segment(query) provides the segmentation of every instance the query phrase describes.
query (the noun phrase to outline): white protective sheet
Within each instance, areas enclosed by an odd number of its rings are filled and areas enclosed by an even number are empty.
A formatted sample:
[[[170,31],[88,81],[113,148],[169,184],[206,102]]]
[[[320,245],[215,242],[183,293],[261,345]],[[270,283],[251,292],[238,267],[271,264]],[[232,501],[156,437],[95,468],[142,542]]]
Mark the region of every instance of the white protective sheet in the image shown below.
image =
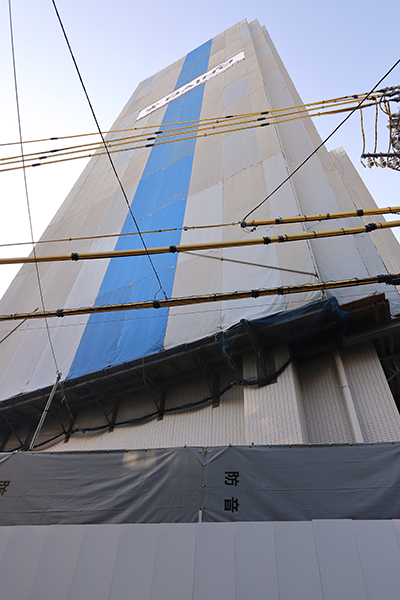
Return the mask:
[[[313,150],[319,140],[312,122],[299,121],[199,138],[195,144],[187,193],[184,225],[204,225],[224,222],[237,223],[280,184]],[[366,233],[358,238],[344,237],[247,248],[220,249],[179,255],[173,279],[172,297],[272,287],[375,275],[385,272],[391,263],[388,257],[398,245],[374,243]],[[204,72],[243,52],[245,59],[206,82],[201,102],[200,119],[207,119],[239,113],[294,106],[299,103],[299,97],[266,32],[256,21],[249,25],[244,21],[212,39]],[[52,239],[119,233],[124,223],[127,207],[106,157],[98,156],[92,159],[43,236]],[[351,170],[342,160],[340,174],[326,151],[322,149],[321,156],[315,156],[286,184],[257,210],[251,213],[250,220],[338,211],[359,201],[359,184],[350,186]],[[295,308],[321,297],[320,292],[238,301],[222,302],[170,310],[162,335],[148,332],[158,351],[216,333],[240,321]],[[5,339],[18,322],[1,325],[0,361],[0,399],[52,385],[56,371],[43,321],[27,321]],[[109,261],[99,261],[44,264],[39,267],[46,309],[54,309],[95,304]],[[178,83],[185,62],[183,58],[140,84],[115,123],[114,128],[133,127],[141,110],[169,94]],[[244,231],[240,226],[182,231],[181,243],[234,240],[330,228],[326,223],[260,228],[254,232]],[[59,369],[66,377],[83,338],[88,318],[51,319],[49,325]],[[0,303],[0,314],[41,310],[34,266],[24,266]],[[118,172],[131,202],[144,173],[152,149],[120,151],[115,157]],[[99,241],[61,242],[37,248],[39,253],[69,253],[114,248],[117,237]],[[382,284],[330,292],[344,302],[382,291],[387,294],[394,312],[400,311],[399,297],[396,290]],[[140,120],[140,127],[160,126],[167,110],[177,108],[177,119],[190,91]],[[161,169],[168,170],[180,151],[177,143],[170,158],[167,144]],[[174,205],[174,181],[167,180],[172,212]],[[346,220],[334,224],[334,228],[355,224]],[[204,51],[201,46],[198,59],[204,60]],[[147,271],[143,277],[137,274],[137,283],[148,276]],[[102,353],[101,343],[95,352]],[[146,262],[141,260],[139,271]]]

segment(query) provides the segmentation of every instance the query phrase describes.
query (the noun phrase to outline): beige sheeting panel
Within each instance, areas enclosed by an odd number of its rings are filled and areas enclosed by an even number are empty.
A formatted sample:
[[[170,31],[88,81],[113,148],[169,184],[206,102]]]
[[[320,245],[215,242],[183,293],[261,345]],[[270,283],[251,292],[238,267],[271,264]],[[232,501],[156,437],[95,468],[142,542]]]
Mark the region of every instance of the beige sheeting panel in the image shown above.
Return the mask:
[[[184,221],[186,225],[239,221],[308,156],[320,140],[311,121],[303,121],[203,138],[197,141]],[[247,249],[234,249],[179,255],[172,296],[251,289],[373,275],[385,272],[388,261],[380,258],[381,247],[366,235],[355,238],[326,239]],[[269,37],[256,21],[248,25],[244,20],[212,40],[209,69],[244,50],[245,60],[205,84],[201,118],[206,118],[297,105],[299,97]],[[119,232],[128,211],[106,158],[100,155],[91,161],[44,234],[45,239]],[[354,198],[325,149],[321,149],[287,184],[250,216],[256,219],[335,211],[354,206]],[[181,307],[170,311],[164,343],[166,348],[211,335],[239,321],[298,307],[320,297],[319,293],[203,305],[199,309]],[[55,381],[55,371],[44,322],[26,322],[0,343],[0,399],[50,385]],[[109,261],[44,264],[39,267],[46,307],[51,309],[94,304]],[[141,83],[115,123],[114,128],[133,127],[140,110],[163,97],[174,88],[183,63],[182,59]],[[51,320],[50,327],[59,370],[67,376],[88,317]],[[41,307],[34,267],[24,265],[0,303],[0,313],[32,311]],[[182,243],[227,239],[303,231],[303,224],[245,232],[240,227],[182,232]],[[132,198],[151,150],[118,153],[116,163],[124,186]],[[113,248],[117,238],[95,242],[59,243],[39,247],[38,253],[70,253]],[[379,291],[388,294],[394,313],[400,310],[399,296],[396,290],[381,285],[333,291],[339,300],[346,301]],[[140,126],[156,125],[162,122],[165,107],[140,120]],[[1,340],[19,323],[1,325]],[[315,230],[323,226],[312,224]]]
[[[64,238],[119,233],[129,211],[107,157],[99,156],[91,160],[41,238],[46,240]],[[0,329],[0,390],[0,400],[54,384],[56,371],[44,320],[23,322],[11,335],[4,339],[20,322],[2,323]],[[98,260],[85,262],[57,263],[44,263],[39,266],[40,277],[45,307],[53,309],[67,307],[90,306],[94,304],[110,260]],[[68,373],[89,317],[83,316],[70,319],[51,319],[48,323],[58,367],[64,379]],[[42,310],[35,267],[24,264],[0,302],[0,314]],[[159,91],[153,89],[156,79],[166,90],[175,85],[184,58],[141,84],[136,91],[136,103],[130,100],[112,127],[118,129],[133,127],[139,112],[140,102],[152,102]],[[116,156],[117,169],[128,198],[132,199],[149,155],[150,148],[130,153],[119,152]],[[119,237],[91,241],[87,240],[76,242],[56,242],[37,246],[37,255],[113,250]],[[142,125],[156,125],[162,120],[165,108],[142,120]]]

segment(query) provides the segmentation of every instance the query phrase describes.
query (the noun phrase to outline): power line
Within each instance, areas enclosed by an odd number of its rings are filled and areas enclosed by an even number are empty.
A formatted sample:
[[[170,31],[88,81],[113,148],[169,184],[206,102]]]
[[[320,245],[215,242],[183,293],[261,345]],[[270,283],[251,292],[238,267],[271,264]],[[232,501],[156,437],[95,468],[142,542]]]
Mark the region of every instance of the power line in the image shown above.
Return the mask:
[[[299,215],[292,217],[279,217],[266,220],[243,222],[234,222],[214,224],[195,225],[153,230],[142,231],[142,235],[173,232],[178,231],[185,231],[233,226],[235,227],[239,225],[243,228],[265,226],[272,226],[284,224],[289,224],[305,222],[323,221],[344,218],[374,216],[372,215],[395,214],[400,213],[400,206],[394,206],[372,209],[359,209],[352,211],[345,211],[334,213],[323,213],[315,215]],[[139,234],[136,232],[127,232],[125,233],[118,233],[86,236],[82,236],[50,239],[34,241],[35,245],[69,242],[104,239],[116,237],[134,236]],[[32,242],[13,242],[15,243],[0,244],[0,248],[32,244]]]
[[[69,308],[53,310],[42,313],[19,313],[0,315],[0,322],[4,321],[28,319],[39,319],[45,317],[62,317],[79,315],[107,313],[111,312],[148,309],[158,309],[194,305],[218,302],[240,300],[251,298],[255,299],[268,296],[282,296],[300,293],[305,293],[351,287],[377,284],[400,285],[400,273],[390,273],[362,278],[356,278],[323,282],[307,283],[295,285],[230,292],[219,292],[211,294],[198,295],[170,298],[163,300],[150,300],[109,305],[100,305],[77,308]]]
[[[257,245],[266,245],[331,237],[369,233],[375,230],[400,227],[400,220],[396,221],[371,223],[362,226],[349,228],[341,228],[334,230],[312,231],[303,231],[299,233],[270,236],[265,236],[261,238],[248,238],[237,240],[229,240],[203,243],[174,245],[141,249],[134,249],[80,253],[76,252],[69,254],[51,255],[34,257],[0,258],[0,265],[21,264],[26,264],[42,262],[60,262],[84,260],[91,260],[136,257],[147,255],[155,255],[203,250],[213,250],[217,249],[247,247]]]
[[[376,89],[381,83],[396,67],[400,62],[399,58],[394,64],[378,82],[374,86],[371,90],[346,117],[342,120],[326,138],[311,152],[309,156],[296,167],[294,171],[290,174],[269,194],[254,208],[250,212],[246,214],[242,221],[246,221],[247,218],[260,207],[286,183],[292,178],[294,174],[300,170],[327,142],[342,126],[354,113],[355,111],[359,109],[368,98]]]
[[[127,321],[135,321],[151,320],[159,318],[164,319],[165,317],[156,313],[150,314],[150,313],[146,316],[131,316],[126,315],[122,318],[115,318],[107,320],[108,323],[123,323]],[[49,328],[70,328],[80,326],[80,323],[76,322],[71,322],[71,318],[63,322],[58,320],[52,325],[50,322]],[[175,312],[170,313],[169,319],[173,319],[176,318],[181,319],[182,316],[193,315],[198,315],[198,309],[195,304],[191,310]],[[304,306],[304,300],[296,300],[293,294],[289,302],[294,306]],[[221,308],[208,308],[201,310],[202,314],[207,313],[220,313]],[[38,331],[44,329],[41,325],[32,324],[29,329],[29,331]],[[103,325],[101,322],[88,322],[87,327],[96,328]],[[223,311],[238,311],[238,306],[225,306]],[[341,293],[341,299],[345,300],[346,298],[350,300],[354,299],[354,296],[350,294]],[[247,304],[241,304],[240,309],[250,309],[254,307],[254,303]],[[272,302],[274,302],[274,296],[271,295]],[[3,322],[5,323],[10,322],[5,320]],[[19,324],[23,325],[25,321],[24,321]],[[13,330],[8,333],[13,333]],[[395,286],[400,285],[396,283]]]
[[[307,271],[302,271],[294,269],[281,267],[282,266],[275,266],[239,260],[232,259],[224,257],[216,256],[210,254],[206,254],[187,251],[181,251],[189,256],[198,257],[209,259],[213,259],[222,262],[226,262],[243,265],[261,268],[287,272],[298,274],[307,275],[313,276],[318,278],[317,274]]]
[[[141,149],[178,142],[247,130],[326,114],[330,115],[352,110],[351,107],[331,111],[299,114],[285,118],[281,118],[286,115],[271,116],[269,120],[264,116],[245,121],[236,122],[236,119],[243,119],[246,115],[231,116],[231,121],[226,124],[201,126],[191,125],[189,129],[181,128],[154,132],[150,137],[138,136],[131,136],[114,140],[106,140],[107,151],[102,152],[103,144],[100,148],[97,142],[83,145],[37,152],[29,154],[29,167],[36,167],[84,158]],[[15,156],[0,160],[0,172],[4,172],[21,169],[19,156]],[[363,106],[376,106],[376,101]],[[268,110],[257,114],[269,114]],[[219,123],[220,117],[214,122]],[[90,150],[94,152],[85,153]],[[164,133],[166,135],[157,135]],[[33,162],[38,160],[42,162]]]
[[[240,118],[248,118],[267,114],[273,117],[281,113],[286,114],[292,114],[294,110],[296,115],[303,111],[323,109],[340,104],[354,103],[354,102],[367,94],[364,93],[360,94],[356,94],[304,104],[292,107],[277,109],[272,109],[268,111],[259,111],[248,113],[239,113],[236,115],[225,115],[189,121],[183,121],[169,123],[168,126],[178,125],[180,128],[184,125],[188,125],[192,124],[192,127],[196,127],[200,124],[209,125]],[[64,136],[55,136],[48,138],[41,138],[30,140],[24,140],[24,144],[71,139],[82,137],[92,137],[98,135],[98,131],[86,133],[75,134]],[[157,124],[148,126],[109,130],[103,132],[103,135],[112,135],[116,133],[121,133],[133,131],[143,131],[143,136],[151,129],[160,129],[163,125]],[[19,145],[19,142],[9,142],[7,143],[0,143],[0,147]],[[382,98],[373,97],[373,100],[382,100],[384,92],[377,92],[382,95]],[[167,131],[177,131],[171,129]]]
[[[56,5],[55,0],[51,0],[62,31],[74,65],[83,90],[84,92],[101,139],[110,163],[113,171],[117,180],[126,203],[130,214],[137,230],[143,246],[147,254],[147,256],[159,285],[159,289],[154,296],[157,297],[158,291],[162,291],[165,299],[167,299],[167,295],[163,288],[161,281],[150,256],[147,252],[147,247],[136,219],[133,213],[124,188],[108,149],[107,145],[99,124],[94,110],[84,83],[69,41],[63,24]]]
[[[20,148],[23,166],[24,167],[24,152],[19,102],[15,54],[13,28],[11,4],[11,0],[8,0],[11,48],[12,55],[13,73],[16,103],[19,137]],[[39,269],[34,241],[33,229],[27,181],[26,174],[26,170],[23,168],[24,185],[27,208],[30,229],[32,246],[39,292],[42,309],[43,313],[46,313],[45,308],[43,292],[41,284]],[[47,335],[57,375],[57,384],[61,376],[58,365],[46,317],[44,317]]]

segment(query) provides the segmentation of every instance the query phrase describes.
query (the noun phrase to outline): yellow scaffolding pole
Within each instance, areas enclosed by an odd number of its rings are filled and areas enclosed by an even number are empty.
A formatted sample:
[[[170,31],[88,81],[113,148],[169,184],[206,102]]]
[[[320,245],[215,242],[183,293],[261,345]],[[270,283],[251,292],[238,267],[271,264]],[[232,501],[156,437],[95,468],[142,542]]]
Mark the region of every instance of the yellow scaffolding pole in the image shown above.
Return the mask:
[[[356,278],[326,282],[308,283],[299,285],[230,292],[172,298],[164,300],[152,300],[112,305],[92,306],[77,308],[69,308],[45,311],[41,312],[19,313],[0,315],[0,321],[36,319],[56,317],[74,316],[88,314],[147,309],[154,309],[201,304],[213,302],[228,301],[277,295],[284,295],[351,287],[383,283],[390,285],[400,285],[400,273],[373,276],[365,278]]]
[[[41,263],[46,262],[54,262],[118,258],[125,258],[130,257],[185,252],[262,245],[306,240],[366,233],[380,229],[392,228],[400,226],[400,220],[395,221],[371,223],[364,226],[349,228],[342,228],[334,230],[303,232],[295,234],[287,234],[240,240],[191,244],[174,245],[159,247],[100,252],[83,253],[73,252],[70,254],[39,256],[0,258],[0,265]]]

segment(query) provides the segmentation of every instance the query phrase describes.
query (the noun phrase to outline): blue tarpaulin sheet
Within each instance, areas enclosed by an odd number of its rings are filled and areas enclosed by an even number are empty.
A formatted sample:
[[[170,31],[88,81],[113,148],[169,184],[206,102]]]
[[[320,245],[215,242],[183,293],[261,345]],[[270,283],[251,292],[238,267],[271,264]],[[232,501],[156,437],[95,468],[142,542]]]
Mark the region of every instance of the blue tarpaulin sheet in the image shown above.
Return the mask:
[[[196,139],[153,147],[131,205],[131,209],[142,231],[175,228],[179,230],[157,235],[157,245],[179,245],[180,238],[191,174]],[[139,311],[135,313],[112,313],[90,316],[68,376],[69,379],[157,352],[162,349],[169,311],[161,308],[155,315],[150,317],[147,311]],[[95,302],[96,306],[107,304],[141,301],[155,298],[161,291],[148,257],[135,258],[120,258],[111,260]],[[168,104],[162,124],[164,131],[169,124],[197,120],[200,116],[204,89],[202,85]],[[211,42],[206,43],[186,56],[175,90],[207,71]],[[166,294],[171,296],[174,280],[177,254],[153,256],[152,260]],[[143,248],[139,236],[119,237],[115,250]],[[136,231],[130,214],[128,214],[121,233]],[[146,245],[152,246],[151,233],[145,236]]]

